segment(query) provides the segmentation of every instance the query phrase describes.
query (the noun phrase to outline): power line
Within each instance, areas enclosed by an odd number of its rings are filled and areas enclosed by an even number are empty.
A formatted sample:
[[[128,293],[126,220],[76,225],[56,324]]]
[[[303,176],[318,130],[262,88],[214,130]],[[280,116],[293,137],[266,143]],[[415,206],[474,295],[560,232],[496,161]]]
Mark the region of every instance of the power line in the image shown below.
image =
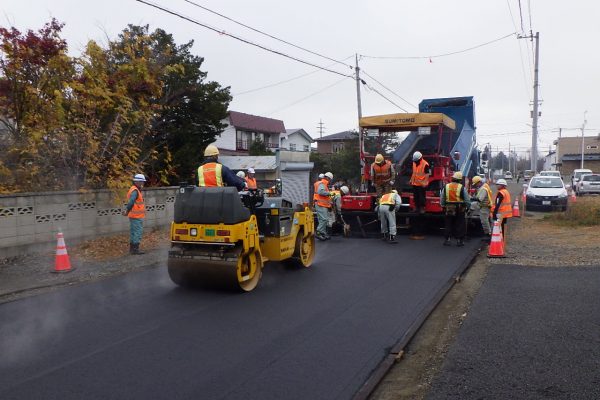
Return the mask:
[[[436,55],[426,56],[375,56],[361,55],[361,57],[377,59],[429,59],[442,57],[454,55],[470,51],[484,46],[489,45],[509,37],[515,35],[516,35],[516,31],[496,39],[471,47],[462,50],[446,53]]]
[[[223,30],[218,29],[205,24],[166,8],[146,0],[134,0],[152,7],[190,22],[197,25],[213,31],[222,35],[228,36],[242,42],[261,49],[293,60],[323,70],[342,76],[352,78],[352,76],[320,66],[284,53],[276,50],[271,49],[229,33]]]
[[[183,0],[186,2],[204,10],[228,20],[234,23],[256,32],[273,39],[309,53],[329,60],[353,69],[354,67],[339,60],[334,59],[316,52],[310,50],[277,37],[245,24],[201,5],[189,0]]]
[[[293,81],[310,75],[320,71],[320,69],[317,69],[310,72],[306,73],[281,81],[256,88],[233,94],[231,95],[235,96],[238,96],[266,89],[273,87]],[[354,56],[350,56],[343,59],[345,60],[352,57]],[[325,67],[329,67],[333,65],[334,64],[329,65]]]
[[[520,22],[521,32],[525,31],[524,30],[523,23],[523,16],[522,11],[521,0],[518,0],[519,10],[520,18]]]
[[[372,79],[381,86],[388,91],[396,96],[402,100],[406,103],[413,107],[413,108],[418,109],[418,107],[414,105],[407,100],[390,89],[382,83],[375,78],[369,74],[363,69],[360,70],[366,75]]]
[[[403,108],[387,97],[380,92],[376,89],[363,80],[360,81],[369,89],[373,91],[392,104],[397,107],[401,110],[405,112],[409,112],[407,110]]]

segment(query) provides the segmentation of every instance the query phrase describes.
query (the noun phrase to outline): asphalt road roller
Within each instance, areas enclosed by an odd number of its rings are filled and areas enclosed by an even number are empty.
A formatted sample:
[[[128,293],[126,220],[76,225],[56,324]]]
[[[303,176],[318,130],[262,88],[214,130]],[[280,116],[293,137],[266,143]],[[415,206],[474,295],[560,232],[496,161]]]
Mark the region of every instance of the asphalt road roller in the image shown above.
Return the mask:
[[[259,284],[265,263],[269,261],[280,261],[298,268],[311,267],[315,253],[315,229],[313,213],[306,205],[295,205],[281,197],[266,197],[261,189],[239,192],[233,187],[209,187],[181,186],[177,194],[174,206],[174,217],[170,232],[171,246],[168,256],[168,273],[173,282],[183,287],[227,288],[244,291],[251,291]]]

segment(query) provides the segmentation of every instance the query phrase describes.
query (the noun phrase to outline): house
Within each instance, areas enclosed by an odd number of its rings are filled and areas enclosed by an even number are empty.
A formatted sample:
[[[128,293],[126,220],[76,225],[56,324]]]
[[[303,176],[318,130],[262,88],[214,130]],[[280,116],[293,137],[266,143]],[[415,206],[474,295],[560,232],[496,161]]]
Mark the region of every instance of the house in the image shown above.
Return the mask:
[[[281,148],[291,151],[302,151],[307,152],[311,151],[311,145],[314,141],[310,135],[303,129],[286,129],[286,134],[281,136]]]
[[[344,131],[341,132],[325,136],[315,139],[317,143],[317,153],[322,154],[330,154],[337,153],[341,151],[352,142],[357,140],[358,136],[356,131]]]
[[[557,158],[556,151],[552,150],[550,150],[548,154],[544,157],[544,163],[543,170],[547,171],[552,170],[556,170],[557,168],[556,164],[557,162]]]
[[[558,168],[563,176],[571,176],[574,169],[581,168],[582,148],[582,137],[561,137],[556,141],[557,151],[556,164]],[[596,136],[586,136],[583,138],[584,168],[588,168],[595,172],[600,172],[600,135]]]
[[[228,117],[221,122],[227,126],[223,132],[218,136],[213,144],[219,148],[222,154],[247,154],[249,148],[255,140],[259,140],[265,143],[266,147],[272,150],[280,148],[280,136],[286,132],[283,121],[234,111],[228,111]]]

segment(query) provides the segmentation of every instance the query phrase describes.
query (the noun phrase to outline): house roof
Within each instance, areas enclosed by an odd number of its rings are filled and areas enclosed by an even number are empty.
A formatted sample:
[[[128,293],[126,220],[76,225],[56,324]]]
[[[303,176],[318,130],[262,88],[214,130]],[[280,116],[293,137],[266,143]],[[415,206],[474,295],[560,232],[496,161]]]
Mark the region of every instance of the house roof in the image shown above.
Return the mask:
[[[229,111],[229,116],[230,122],[234,127],[258,132],[273,133],[282,133],[286,131],[283,121],[275,119],[264,117],[233,111]]]
[[[358,137],[357,132],[355,131],[344,131],[342,132],[341,132],[325,136],[315,139],[316,142],[325,141],[339,141],[357,139]]]
[[[277,166],[276,156],[229,156],[221,155],[219,158],[219,162],[233,170],[247,170],[247,168],[251,167],[258,171],[271,171],[276,170]]]
[[[295,128],[297,129],[286,129],[286,136],[288,136],[288,137],[293,134],[297,133],[304,137],[305,139],[311,143],[312,143],[315,141],[304,129],[300,128]]]

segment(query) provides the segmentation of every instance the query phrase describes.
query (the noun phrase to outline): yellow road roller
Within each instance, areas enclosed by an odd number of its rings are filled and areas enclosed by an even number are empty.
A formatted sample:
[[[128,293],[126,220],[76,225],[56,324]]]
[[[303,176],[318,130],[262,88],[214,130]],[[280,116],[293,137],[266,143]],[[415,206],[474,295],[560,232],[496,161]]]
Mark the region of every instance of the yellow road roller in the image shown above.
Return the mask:
[[[268,261],[281,261],[302,268],[308,267],[312,264],[315,252],[315,230],[313,213],[306,205],[293,207],[292,203],[280,197],[266,197],[261,189],[239,192],[233,187],[210,187],[181,186],[176,196],[170,234],[171,246],[168,256],[168,272],[172,282],[185,287],[231,288],[243,291],[251,291],[259,284],[264,264]]]

